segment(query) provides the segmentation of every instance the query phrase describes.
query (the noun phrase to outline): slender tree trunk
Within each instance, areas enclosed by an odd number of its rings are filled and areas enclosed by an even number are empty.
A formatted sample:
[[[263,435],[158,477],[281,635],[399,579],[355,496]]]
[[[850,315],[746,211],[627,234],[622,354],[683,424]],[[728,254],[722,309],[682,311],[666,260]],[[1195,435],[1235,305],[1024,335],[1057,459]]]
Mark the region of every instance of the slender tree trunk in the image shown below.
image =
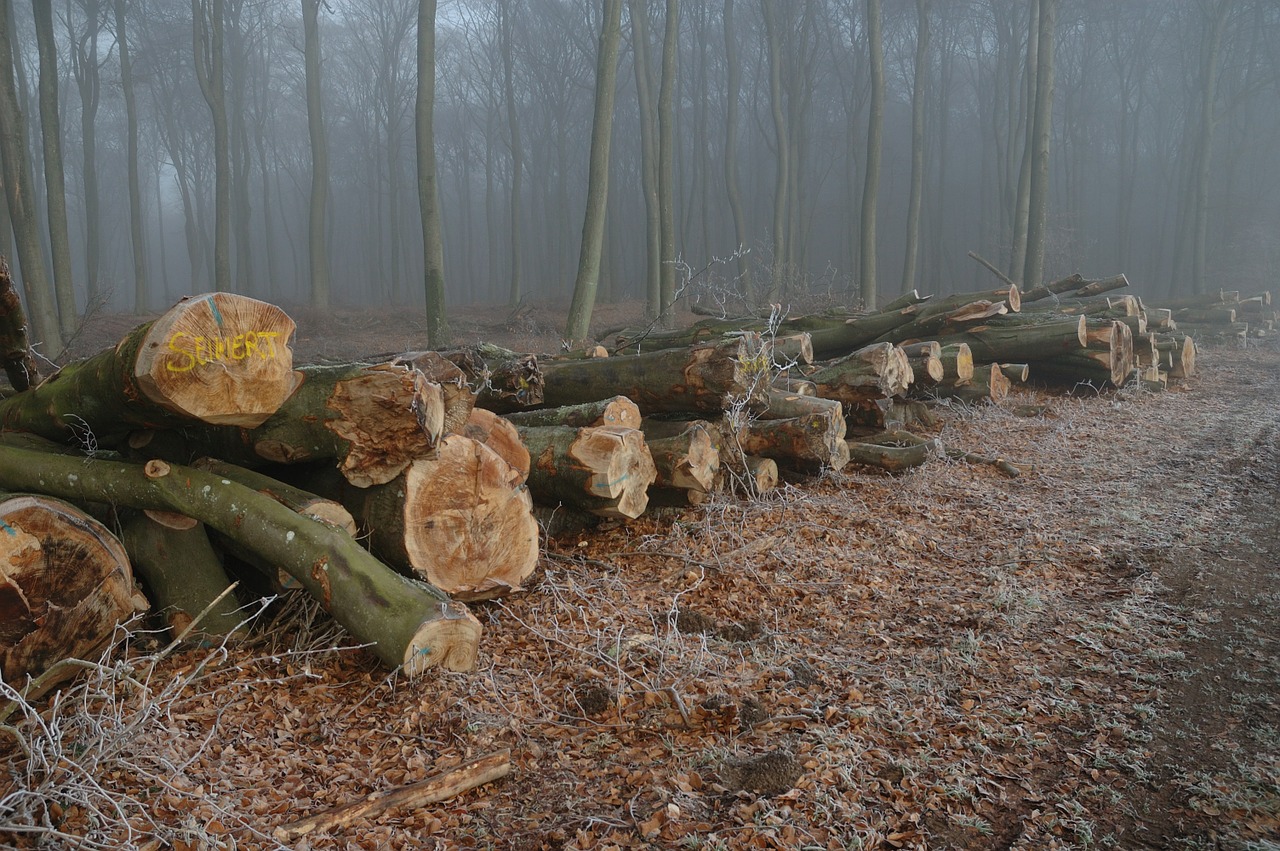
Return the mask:
[[[23,288],[29,315],[38,342],[44,344],[47,355],[55,356],[61,351],[63,343],[54,293],[49,281],[39,237],[34,202],[34,182],[27,157],[27,130],[25,117],[21,109],[14,72],[15,57],[12,50],[10,0],[0,0],[0,117],[0,158],[3,162],[4,186],[21,268]]]
[[[723,17],[727,84],[724,161],[727,196],[735,230],[737,269],[743,293],[748,303],[754,302],[755,296],[747,250],[747,226],[742,205],[739,183],[737,145],[739,100],[741,96],[741,64],[738,57],[736,37],[733,20],[734,0],[725,0]]]
[[[134,313],[144,313],[149,309],[150,295],[148,278],[140,179],[138,119],[136,97],[134,90],[130,46],[126,28],[126,13],[125,0],[114,0],[114,13],[119,54],[121,81],[126,110],[127,162],[131,248],[134,274]]]
[[[871,89],[865,178],[863,189],[860,236],[860,288],[862,301],[867,308],[874,308],[877,300],[876,235],[877,206],[883,127],[885,85],[880,0],[867,0],[868,45],[871,69]]]
[[[424,276],[428,346],[435,348],[443,347],[449,341],[450,333],[446,317],[444,264],[442,233],[434,142],[433,118],[435,94],[435,21],[437,6],[436,0],[419,0],[418,11],[417,56],[418,83],[415,107],[418,194],[421,212],[424,258]]]
[[[771,111],[775,134],[775,154],[776,172],[773,201],[772,237],[773,241],[773,261],[769,288],[765,300],[773,302],[779,299],[784,289],[787,248],[786,240],[787,236],[786,215],[790,159],[781,81],[783,57],[774,0],[762,0],[769,62],[769,87]]]
[[[215,202],[214,265],[214,286],[217,291],[231,291],[230,242],[230,201],[231,175],[224,61],[225,0],[192,0],[193,24],[193,44],[196,74],[203,96],[210,110],[214,135]]]
[[[621,0],[604,0],[602,28],[599,40],[594,113],[589,165],[587,201],[576,281],[565,336],[570,342],[587,339],[598,286],[607,209],[611,135],[614,107],[621,24]]]
[[[912,100],[911,161],[910,193],[905,237],[906,241],[903,275],[900,291],[905,294],[915,287],[920,229],[920,210],[923,190],[925,95],[927,89],[928,55],[930,34],[929,21],[930,0],[916,0],[917,29]]]
[[[233,226],[235,249],[235,288],[241,292],[249,292],[253,290],[252,272],[251,201],[249,187],[251,161],[247,125],[248,106],[245,95],[249,63],[245,40],[245,31],[241,21],[245,0],[232,0],[229,7],[231,72],[229,117],[230,121],[230,154],[232,185]]]
[[[81,34],[73,54],[75,75],[81,98],[81,129],[84,166],[83,173],[86,237],[86,281],[89,304],[96,304],[102,299],[101,284],[101,225],[96,150],[96,116],[99,103],[100,87],[98,49],[101,20],[99,0],[87,0],[84,5],[86,17],[85,31]]]
[[[646,6],[641,0],[629,0],[629,11],[632,27],[632,40],[641,140],[641,180],[645,203],[645,289],[648,314],[653,317],[659,317],[662,311],[660,272],[662,261],[662,249],[658,194],[658,161],[649,53],[648,14]]]
[[[1024,145],[1019,173],[1014,215],[1014,228],[1009,273],[1014,276],[1020,276],[1024,269],[1026,260],[1027,234],[1030,206],[1030,188],[1035,146],[1034,116],[1037,87],[1036,75],[1038,67],[1040,0],[1032,0],[1024,74],[1023,105],[1023,119],[1025,123]]]
[[[518,107],[515,97],[511,5],[516,0],[500,0],[500,33],[504,80],[504,91],[511,158],[511,193],[509,213],[510,271],[508,302],[513,307],[521,302],[523,295],[521,277],[521,213],[523,158]]]
[[[64,168],[62,156],[58,90],[58,63],[52,23],[52,4],[46,0],[33,0],[40,70],[38,86],[48,223],[54,283],[60,327],[64,336],[70,337],[76,329],[77,316],[67,215]]]
[[[1031,177],[1026,259],[1022,278],[1024,287],[1037,286],[1043,278],[1047,238],[1048,202],[1050,183],[1050,149],[1054,70],[1053,66],[1056,13],[1056,0],[1039,0],[1040,6],[1038,33],[1039,44],[1034,117],[1035,152]]]
[[[1218,83],[1218,67],[1221,50],[1222,34],[1228,9],[1232,0],[1218,0],[1209,24],[1201,74],[1200,115],[1198,130],[1198,159],[1193,188],[1192,291],[1197,294],[1206,290],[1206,265],[1209,195],[1215,118],[1214,112]]]
[[[322,113],[320,50],[318,26],[318,12],[321,0],[303,0],[306,91],[309,134],[312,160],[308,234],[311,277],[311,306],[320,309],[328,309],[330,302],[330,273],[325,232],[325,221],[329,184],[328,148]]]
[[[659,317],[663,327],[673,327],[676,290],[676,277],[675,188],[674,184],[675,122],[674,97],[677,86],[677,53],[680,9],[679,0],[666,0],[666,13],[662,60],[661,84],[658,103],[658,198],[661,252]]]

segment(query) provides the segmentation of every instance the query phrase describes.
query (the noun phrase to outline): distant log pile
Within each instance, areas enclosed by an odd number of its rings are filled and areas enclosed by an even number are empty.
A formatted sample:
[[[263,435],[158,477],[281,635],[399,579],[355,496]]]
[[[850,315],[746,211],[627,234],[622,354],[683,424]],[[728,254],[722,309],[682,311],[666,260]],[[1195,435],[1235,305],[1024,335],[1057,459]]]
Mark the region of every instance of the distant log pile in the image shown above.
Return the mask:
[[[270,304],[222,293],[187,299],[99,355],[69,365],[40,382],[21,335],[24,324],[0,273],[0,341],[14,394],[0,403],[0,519],[12,530],[0,576],[0,673],[10,681],[99,646],[118,622],[147,606],[136,579],[176,632],[201,615],[200,630],[227,635],[240,627],[235,598],[220,599],[237,564],[260,574],[259,584],[303,588],[386,664],[416,675],[432,667],[466,670],[475,662],[482,627],[464,605],[520,590],[539,560],[537,506],[576,516],[631,520],[656,507],[695,508],[721,489],[756,495],[789,474],[838,470],[851,463],[898,473],[943,456],[1019,475],[1019,465],[953,448],[911,430],[932,428],[937,405],[999,403],[1026,381],[1062,386],[1119,387],[1135,380],[1152,390],[1195,373],[1196,344],[1271,331],[1270,295],[1215,294],[1153,307],[1115,291],[1128,285],[1123,276],[1091,281],[1075,275],[1022,292],[1016,286],[933,299],[912,291],[878,311],[833,311],[792,318],[707,318],[679,331],[623,330],[609,351],[545,358],[491,346],[382,356],[375,362],[293,368],[290,318]],[[79,562],[55,565],[44,554],[63,545],[76,548]]]

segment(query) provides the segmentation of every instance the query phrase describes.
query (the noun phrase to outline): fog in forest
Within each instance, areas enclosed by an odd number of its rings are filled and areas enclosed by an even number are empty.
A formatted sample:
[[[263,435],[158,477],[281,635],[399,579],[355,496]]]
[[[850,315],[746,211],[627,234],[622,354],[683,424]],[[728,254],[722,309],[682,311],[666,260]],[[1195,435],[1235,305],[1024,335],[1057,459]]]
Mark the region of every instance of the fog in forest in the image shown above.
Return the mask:
[[[0,126],[6,191],[0,209],[0,247],[21,283],[39,337],[70,333],[85,310],[153,312],[190,293],[224,289],[288,305],[374,306],[443,313],[455,305],[544,303],[566,316],[577,279],[599,284],[594,300],[665,303],[657,280],[664,269],[707,299],[734,292],[762,302],[886,300],[909,288],[941,294],[992,287],[994,276],[967,255],[974,251],[1017,281],[1126,273],[1139,294],[1269,288],[1280,261],[1280,6],[1272,0],[439,0],[148,0],[0,0]],[[597,267],[581,274],[593,136],[612,117]],[[612,104],[596,83],[615,74]]]

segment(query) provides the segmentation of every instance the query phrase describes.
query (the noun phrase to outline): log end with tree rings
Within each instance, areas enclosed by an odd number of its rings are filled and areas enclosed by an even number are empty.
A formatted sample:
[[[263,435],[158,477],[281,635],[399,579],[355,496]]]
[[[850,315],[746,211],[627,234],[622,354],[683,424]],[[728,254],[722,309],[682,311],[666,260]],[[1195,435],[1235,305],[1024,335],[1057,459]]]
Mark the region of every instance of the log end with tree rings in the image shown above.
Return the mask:
[[[255,427],[270,417],[299,385],[300,377],[293,371],[291,340],[296,325],[279,307],[258,300],[227,293],[214,293],[185,299],[154,322],[143,339],[134,363],[133,377],[144,395],[152,402],[178,414],[212,424]]]
[[[451,671],[466,672],[475,668],[482,627],[478,620],[463,604],[441,600],[436,616],[423,623],[406,646],[403,662],[403,670],[408,677],[415,678],[434,666]]]
[[[516,591],[535,568],[539,552],[539,532],[528,490],[517,482],[509,463],[484,444],[460,435],[450,435],[441,442],[436,458],[416,460],[403,474],[403,547],[415,575],[459,600],[487,599]]]
[[[135,588],[131,564],[122,545],[102,524],[67,503],[45,496],[17,495],[0,501],[0,672],[6,682],[17,686],[26,675],[37,675],[64,658],[93,659],[109,641],[118,623],[147,608],[147,602]]]
[[[325,427],[345,443],[346,450],[338,465],[344,476],[354,485],[364,487],[389,481],[399,474],[412,460],[432,454],[443,433],[445,420],[445,397],[440,385],[430,381],[418,370],[403,365],[385,364],[366,368],[357,375],[336,381],[324,407],[338,416],[325,420]]]

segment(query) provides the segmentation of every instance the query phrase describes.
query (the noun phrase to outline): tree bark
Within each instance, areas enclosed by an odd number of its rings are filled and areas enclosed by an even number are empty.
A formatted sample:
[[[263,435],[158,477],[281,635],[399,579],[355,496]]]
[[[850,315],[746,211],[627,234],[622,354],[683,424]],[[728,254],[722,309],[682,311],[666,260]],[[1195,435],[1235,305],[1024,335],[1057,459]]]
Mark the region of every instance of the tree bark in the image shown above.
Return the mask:
[[[56,455],[0,446],[0,487],[25,490],[36,489],[59,498],[112,503],[133,508],[172,511],[190,516],[240,544],[264,562],[288,571],[359,642],[369,642],[380,661],[413,677],[434,666],[466,671],[474,667],[481,625],[462,605],[450,601],[442,591],[395,574],[339,529],[299,515],[274,500],[220,476],[155,460],[141,465]]]
[[[676,278],[677,240],[675,214],[676,190],[674,177],[675,139],[675,117],[674,101],[677,85],[678,40],[680,7],[679,0],[666,0],[665,30],[663,43],[661,80],[658,102],[658,201],[661,260],[659,272],[659,320],[663,327],[670,328],[674,322],[674,304],[676,296]]]
[[[755,295],[748,253],[747,226],[740,195],[737,148],[738,120],[738,110],[741,93],[741,64],[738,57],[737,44],[733,21],[734,0],[725,0],[723,16],[727,94],[726,101],[724,163],[727,200],[733,220],[736,246],[735,254],[738,276],[747,304],[753,303]]]
[[[20,299],[14,288],[7,260],[0,254],[0,363],[11,385],[16,392],[21,393],[40,381],[40,372],[28,342],[26,316]]]
[[[40,69],[38,91],[47,205],[46,209],[56,298],[61,332],[69,339],[75,332],[78,318],[76,307],[66,203],[66,197],[59,111],[57,52],[54,40],[51,3],[34,0],[33,5]]]
[[[424,280],[428,347],[439,348],[449,343],[450,332],[446,316],[444,258],[434,135],[435,69],[435,23],[438,0],[418,0],[417,53],[418,84],[415,105],[417,176],[424,256]]]
[[[1038,285],[1043,277],[1046,256],[1050,181],[1050,151],[1053,91],[1054,85],[1054,37],[1056,17],[1056,0],[1038,0],[1038,48],[1035,105],[1033,119],[1034,152],[1030,177],[1026,259],[1022,274],[1023,288]]]
[[[919,249],[920,213],[923,192],[925,96],[927,91],[928,56],[930,36],[929,15],[931,0],[916,0],[917,24],[912,96],[911,171],[906,232],[906,241],[901,292],[906,293],[914,289]]]
[[[843,358],[820,367],[805,377],[816,385],[818,394],[822,398],[839,400],[848,409],[863,407],[867,403],[902,394],[910,386],[914,377],[907,359],[901,349],[889,343],[878,343],[858,350]]]
[[[317,309],[328,309],[330,302],[330,278],[325,221],[329,186],[329,170],[327,137],[324,125],[321,86],[320,37],[318,27],[318,13],[322,0],[302,0],[304,31],[304,54],[306,101],[311,158],[311,180],[308,225],[309,264],[311,279],[310,305]]]
[[[862,302],[867,308],[875,308],[877,299],[876,225],[884,115],[885,81],[881,4],[880,0],[866,0],[868,41],[871,79],[871,96],[867,135],[867,148],[860,225],[860,254],[859,279]]]
[[[138,116],[132,66],[131,45],[126,27],[126,13],[125,0],[114,0],[114,14],[119,55],[121,82],[126,114],[126,155],[127,159],[131,250],[134,279],[134,311],[140,315],[149,309],[151,296],[148,276],[140,177]]]
[[[231,179],[230,148],[224,66],[225,0],[192,0],[196,76],[202,93],[211,113],[214,137],[215,199],[214,286],[218,292],[229,292],[231,287],[230,234],[230,185]]]
[[[711,423],[699,420],[676,423],[647,420],[642,425],[645,435],[645,440],[657,471],[655,487],[707,493],[713,488],[720,465],[717,433]]]
[[[628,428],[641,428],[642,418],[638,406],[626,396],[614,396],[606,399],[561,407],[508,413],[504,416],[518,427],[554,426],[559,425],[577,428],[599,426],[618,426]]]

